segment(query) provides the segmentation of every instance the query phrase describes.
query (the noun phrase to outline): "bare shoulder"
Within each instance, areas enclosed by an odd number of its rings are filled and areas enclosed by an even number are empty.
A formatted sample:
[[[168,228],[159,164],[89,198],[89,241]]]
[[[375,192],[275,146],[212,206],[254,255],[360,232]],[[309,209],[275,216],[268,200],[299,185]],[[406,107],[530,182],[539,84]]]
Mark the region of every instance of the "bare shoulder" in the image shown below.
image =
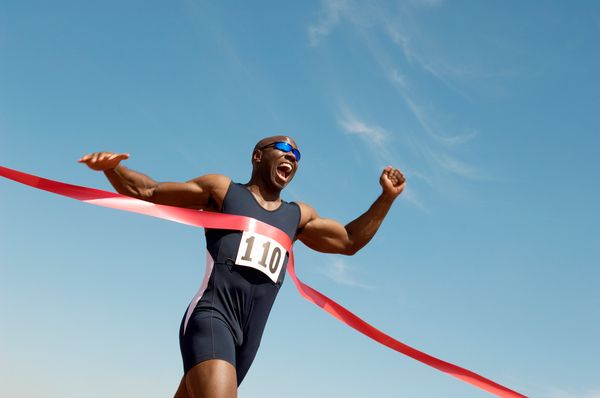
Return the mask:
[[[199,176],[187,182],[195,185],[203,191],[207,193],[220,204],[223,201],[228,189],[231,182],[231,179],[227,176],[220,174],[205,174],[207,175]]]
[[[225,175],[219,174],[207,174],[195,178],[187,182],[194,183],[202,188],[209,188],[214,190],[221,189],[227,189],[230,183],[231,179]]]
[[[318,217],[318,215],[315,209],[311,206],[305,203],[301,202],[296,202],[298,205],[300,209],[300,218],[299,229],[301,229],[305,227],[307,223],[314,219]]]

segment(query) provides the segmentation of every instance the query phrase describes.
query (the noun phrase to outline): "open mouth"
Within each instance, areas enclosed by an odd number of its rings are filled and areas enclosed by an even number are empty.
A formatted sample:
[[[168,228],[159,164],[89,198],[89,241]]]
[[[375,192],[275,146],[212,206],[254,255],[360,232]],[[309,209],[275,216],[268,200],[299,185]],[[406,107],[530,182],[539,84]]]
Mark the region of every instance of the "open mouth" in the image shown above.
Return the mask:
[[[286,182],[292,173],[293,171],[293,167],[291,164],[287,163],[282,163],[277,166],[277,167],[276,171],[279,178],[285,182]]]

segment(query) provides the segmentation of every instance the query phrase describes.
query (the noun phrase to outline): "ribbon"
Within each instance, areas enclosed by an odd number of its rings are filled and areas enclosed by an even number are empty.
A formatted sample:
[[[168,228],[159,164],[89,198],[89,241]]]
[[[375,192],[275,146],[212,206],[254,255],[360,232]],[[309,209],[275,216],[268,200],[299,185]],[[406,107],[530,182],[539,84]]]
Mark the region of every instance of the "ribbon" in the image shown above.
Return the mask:
[[[290,253],[287,270],[299,292],[305,299],[315,304],[342,322],[383,345],[472,385],[503,398],[528,398],[523,395],[471,371],[448,362],[441,360],[411,347],[389,336],[366,322],[336,302],[299,280],[295,272],[292,242],[286,233],[270,225],[249,217],[195,210],[156,204],[111,192],[64,183],[43,178],[0,166],[0,176],[7,178],[26,185],[78,200],[87,203],[146,215],[197,227],[216,229],[239,230],[258,233],[269,237],[277,241]]]

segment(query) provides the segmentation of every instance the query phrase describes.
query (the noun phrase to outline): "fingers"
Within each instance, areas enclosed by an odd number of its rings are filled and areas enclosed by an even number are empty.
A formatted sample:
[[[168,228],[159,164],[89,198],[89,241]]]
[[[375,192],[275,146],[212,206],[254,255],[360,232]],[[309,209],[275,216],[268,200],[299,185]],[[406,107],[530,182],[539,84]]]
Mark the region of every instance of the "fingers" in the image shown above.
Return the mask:
[[[386,166],[388,167],[385,167],[382,173],[382,177],[385,177],[384,176],[391,182],[394,187],[397,187],[405,183],[406,179],[402,172],[398,169],[396,169],[391,166]]]
[[[86,154],[88,155],[85,155],[78,160],[78,162],[82,163],[87,161],[91,158],[91,154]]]
[[[114,168],[118,165],[121,161],[129,158],[129,154],[124,153],[102,152],[96,152],[85,155],[78,160],[79,163],[85,163],[89,167],[94,170],[102,171]]]
[[[129,159],[129,156],[131,156],[127,153],[121,153],[123,154],[118,154],[116,155],[116,159],[120,160],[118,161]]]
[[[98,164],[99,162],[99,160],[102,155],[102,153],[94,153],[92,156],[91,161],[89,161],[93,164]]]

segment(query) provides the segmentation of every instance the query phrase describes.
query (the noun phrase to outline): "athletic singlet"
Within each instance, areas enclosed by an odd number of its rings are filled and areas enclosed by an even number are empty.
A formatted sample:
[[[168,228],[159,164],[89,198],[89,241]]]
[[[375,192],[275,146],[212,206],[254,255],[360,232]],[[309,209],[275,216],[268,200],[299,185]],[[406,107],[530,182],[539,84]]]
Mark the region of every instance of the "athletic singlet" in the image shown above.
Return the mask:
[[[239,386],[256,354],[268,316],[285,275],[288,253],[276,242],[264,236],[244,232],[214,229],[205,231],[207,246],[207,263],[205,276],[200,289],[190,304],[184,316],[180,330],[180,343],[185,372],[206,359],[224,359],[236,367]],[[231,182],[222,205],[222,213],[252,217],[282,230],[293,240],[300,220],[300,210],[298,204],[282,201],[280,207],[272,211],[264,209],[244,185]]]

